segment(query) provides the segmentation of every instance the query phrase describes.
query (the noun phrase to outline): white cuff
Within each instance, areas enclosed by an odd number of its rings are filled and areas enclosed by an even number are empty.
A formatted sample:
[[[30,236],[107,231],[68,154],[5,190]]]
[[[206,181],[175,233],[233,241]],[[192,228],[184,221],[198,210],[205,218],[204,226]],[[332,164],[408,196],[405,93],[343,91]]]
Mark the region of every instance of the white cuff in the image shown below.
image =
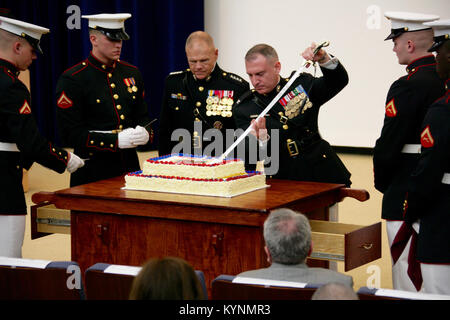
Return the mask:
[[[332,70],[336,69],[339,63],[339,62],[338,58],[329,56],[331,59],[325,63],[321,64],[320,65],[319,63],[320,67],[327,69]]]

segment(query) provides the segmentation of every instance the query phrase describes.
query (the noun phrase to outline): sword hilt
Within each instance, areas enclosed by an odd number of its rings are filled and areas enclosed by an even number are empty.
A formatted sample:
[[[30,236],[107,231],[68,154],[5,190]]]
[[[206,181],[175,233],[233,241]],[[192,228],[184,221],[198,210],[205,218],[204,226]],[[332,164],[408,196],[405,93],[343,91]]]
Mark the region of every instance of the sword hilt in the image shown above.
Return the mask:
[[[315,48],[313,52],[313,56],[315,56],[323,47],[327,47],[331,44],[330,43],[329,41],[324,41]],[[309,60],[305,62],[305,67],[308,68],[313,64],[316,62]]]
[[[316,47],[313,52],[314,56],[315,55],[324,47],[328,47],[330,44],[330,42],[329,41],[325,41],[323,42]]]

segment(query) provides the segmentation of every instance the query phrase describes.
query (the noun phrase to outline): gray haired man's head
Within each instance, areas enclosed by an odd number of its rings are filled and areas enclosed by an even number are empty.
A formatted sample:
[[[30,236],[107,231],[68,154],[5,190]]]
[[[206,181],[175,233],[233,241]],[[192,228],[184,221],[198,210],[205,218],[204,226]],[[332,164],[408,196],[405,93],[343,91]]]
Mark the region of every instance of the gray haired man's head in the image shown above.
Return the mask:
[[[278,209],[271,212],[264,224],[264,237],[267,248],[271,256],[273,262],[290,265],[297,264],[305,262],[311,247],[311,229],[308,219],[302,214],[289,209]]]

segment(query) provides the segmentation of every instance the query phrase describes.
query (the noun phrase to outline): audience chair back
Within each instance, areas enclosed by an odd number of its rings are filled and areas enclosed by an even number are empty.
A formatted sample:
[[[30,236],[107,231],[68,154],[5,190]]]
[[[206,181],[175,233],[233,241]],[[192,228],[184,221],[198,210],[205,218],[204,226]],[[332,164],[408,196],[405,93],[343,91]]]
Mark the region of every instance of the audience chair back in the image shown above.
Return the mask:
[[[101,263],[97,263],[87,269],[85,273],[86,294],[87,300],[128,300],[133,281],[135,277],[141,269],[141,267],[130,266]]]
[[[212,281],[212,300],[310,300],[315,291],[321,284],[314,284],[298,283],[283,281],[276,281],[270,280],[239,277],[228,275],[220,275]]]
[[[128,300],[134,279],[141,269],[141,267],[133,266],[108,264],[104,263],[96,263],[96,264],[88,268],[85,273],[86,293],[87,300]],[[203,271],[195,270],[195,272],[199,278],[203,289],[204,295],[207,300],[207,291]]]
[[[415,292],[406,291],[390,289],[380,289],[374,288],[362,287],[356,292],[361,300],[450,300],[450,295],[443,295]]]
[[[50,261],[14,258],[0,257],[0,300],[81,300],[85,298],[80,269],[78,263],[71,261]]]

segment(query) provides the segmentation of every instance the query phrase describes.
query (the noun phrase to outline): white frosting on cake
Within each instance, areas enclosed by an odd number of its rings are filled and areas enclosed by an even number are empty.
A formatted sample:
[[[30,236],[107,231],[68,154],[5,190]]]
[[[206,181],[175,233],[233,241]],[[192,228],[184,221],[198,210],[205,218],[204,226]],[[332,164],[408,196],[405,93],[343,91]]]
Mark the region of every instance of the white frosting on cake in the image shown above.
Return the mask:
[[[177,193],[201,195],[222,196],[229,197],[262,188],[265,186],[265,176],[260,173],[256,174],[253,174],[241,176],[231,180],[185,179],[178,179],[170,177],[160,177],[140,175],[128,175],[125,177],[126,181],[126,186],[130,189]]]
[[[180,177],[197,178],[214,179],[228,177],[245,174],[245,168],[242,160],[225,160],[218,163],[216,159],[207,157],[199,158],[181,155],[175,155],[162,159],[156,160],[150,159],[145,162],[143,168],[143,175],[155,175]]]
[[[164,157],[150,159],[145,161],[143,171],[128,174],[125,178],[126,182],[126,189],[142,190],[201,195],[222,196],[229,197],[266,187],[264,174],[260,172],[245,172],[244,164],[242,160],[231,159],[220,161],[216,158],[202,157],[197,157],[189,155],[172,155]]]

